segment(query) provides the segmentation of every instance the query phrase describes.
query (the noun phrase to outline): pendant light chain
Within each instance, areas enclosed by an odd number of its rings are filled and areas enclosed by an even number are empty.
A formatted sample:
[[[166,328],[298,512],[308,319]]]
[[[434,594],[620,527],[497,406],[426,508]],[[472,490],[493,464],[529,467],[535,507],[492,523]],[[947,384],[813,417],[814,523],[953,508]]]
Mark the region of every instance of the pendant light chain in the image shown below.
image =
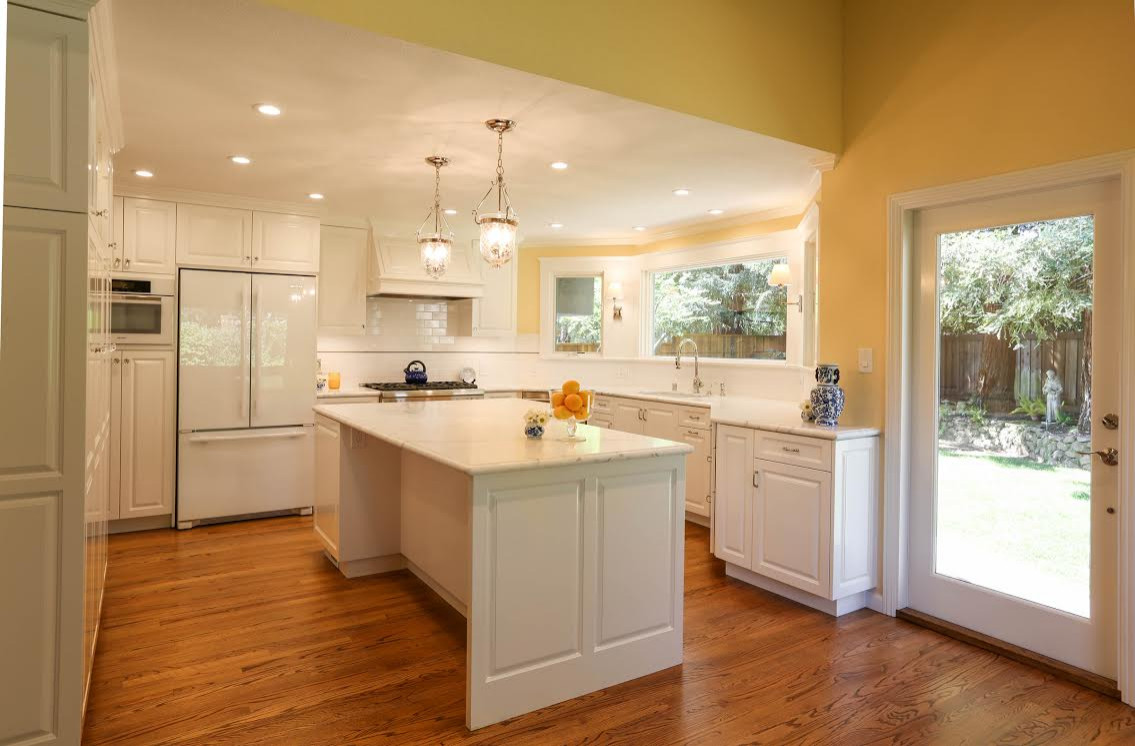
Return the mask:
[[[503,139],[504,129],[498,132],[498,159],[496,168],[498,192],[498,212],[502,210],[502,199],[504,180],[503,153]]]
[[[441,164],[435,161],[435,196],[434,207],[435,229],[435,233],[440,233],[440,170]]]

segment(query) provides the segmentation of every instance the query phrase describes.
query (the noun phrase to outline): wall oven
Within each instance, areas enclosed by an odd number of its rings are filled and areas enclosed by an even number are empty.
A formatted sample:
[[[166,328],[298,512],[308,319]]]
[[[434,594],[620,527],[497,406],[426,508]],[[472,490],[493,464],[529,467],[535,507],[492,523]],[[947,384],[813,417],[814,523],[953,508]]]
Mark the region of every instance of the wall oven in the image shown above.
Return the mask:
[[[111,311],[110,315],[111,337],[116,344],[158,345],[173,346],[176,342],[175,298],[175,282],[173,278],[158,277],[118,278],[111,279]]]

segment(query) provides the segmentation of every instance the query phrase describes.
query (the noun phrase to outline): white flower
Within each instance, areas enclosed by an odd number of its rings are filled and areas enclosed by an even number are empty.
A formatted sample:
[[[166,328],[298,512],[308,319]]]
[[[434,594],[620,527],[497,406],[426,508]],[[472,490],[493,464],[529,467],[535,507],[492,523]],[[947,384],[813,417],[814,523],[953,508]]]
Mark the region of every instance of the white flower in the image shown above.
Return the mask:
[[[804,412],[809,412],[813,409],[810,400],[804,400],[800,405],[800,409]]]
[[[525,421],[530,424],[544,425],[547,421],[547,414],[545,411],[537,409],[530,409],[525,414]]]

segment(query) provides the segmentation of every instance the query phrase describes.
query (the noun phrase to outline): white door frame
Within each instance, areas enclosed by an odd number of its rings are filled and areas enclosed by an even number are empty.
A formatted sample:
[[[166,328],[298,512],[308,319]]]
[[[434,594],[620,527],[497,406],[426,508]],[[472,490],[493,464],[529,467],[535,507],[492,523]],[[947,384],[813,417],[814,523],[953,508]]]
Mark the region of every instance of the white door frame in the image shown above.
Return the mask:
[[[1125,703],[1135,706],[1135,150],[891,195],[887,207],[888,225],[886,423],[884,474],[882,599],[879,610],[891,616],[908,605],[907,548],[910,498],[912,355],[912,296],[917,280],[912,271],[915,236],[912,229],[913,215],[917,210],[1113,178],[1119,179],[1122,283],[1122,338],[1120,342],[1120,451],[1118,504],[1117,575],[1118,641],[1117,684]]]

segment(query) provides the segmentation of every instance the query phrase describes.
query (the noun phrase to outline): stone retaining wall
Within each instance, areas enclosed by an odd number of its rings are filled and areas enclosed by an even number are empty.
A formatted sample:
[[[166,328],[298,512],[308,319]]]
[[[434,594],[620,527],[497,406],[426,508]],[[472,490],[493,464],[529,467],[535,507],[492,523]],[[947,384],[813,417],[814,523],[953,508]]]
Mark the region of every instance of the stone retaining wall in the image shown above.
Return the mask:
[[[1082,456],[1077,452],[1090,450],[1091,436],[1080,433],[1073,427],[1053,425],[1046,429],[1044,425],[1030,420],[992,418],[988,417],[976,423],[966,415],[950,415],[940,419],[939,430],[940,440],[944,446],[994,451],[1007,455],[1028,458],[1036,462],[1065,467],[1090,469],[1090,456]]]

